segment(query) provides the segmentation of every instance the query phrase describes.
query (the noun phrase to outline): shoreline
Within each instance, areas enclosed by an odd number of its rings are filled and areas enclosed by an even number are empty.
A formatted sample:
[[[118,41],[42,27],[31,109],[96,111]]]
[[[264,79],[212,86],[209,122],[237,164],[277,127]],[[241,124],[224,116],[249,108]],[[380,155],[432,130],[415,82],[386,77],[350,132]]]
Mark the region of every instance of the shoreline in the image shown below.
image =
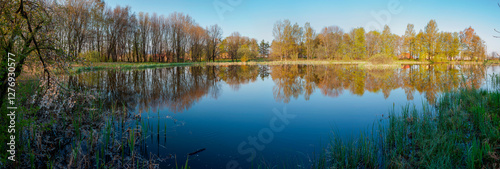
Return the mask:
[[[471,65],[500,65],[500,62],[485,62],[463,61],[441,62],[436,63],[428,61],[395,61],[394,63],[386,64],[373,64],[368,61],[342,61],[320,60],[294,60],[290,61],[255,61],[243,62],[239,61],[235,62],[227,61],[205,62],[192,62],[170,63],[146,62],[103,62],[91,63],[88,65],[82,65],[80,64],[73,66],[73,70],[77,72],[84,71],[96,70],[109,69],[126,69],[149,68],[153,68],[175,66],[188,66],[207,65],[214,66],[219,65],[223,66],[236,65],[280,65],[297,64],[320,65],[353,65],[362,66],[368,68],[380,68],[397,67],[403,65],[420,65],[443,64],[448,64]]]

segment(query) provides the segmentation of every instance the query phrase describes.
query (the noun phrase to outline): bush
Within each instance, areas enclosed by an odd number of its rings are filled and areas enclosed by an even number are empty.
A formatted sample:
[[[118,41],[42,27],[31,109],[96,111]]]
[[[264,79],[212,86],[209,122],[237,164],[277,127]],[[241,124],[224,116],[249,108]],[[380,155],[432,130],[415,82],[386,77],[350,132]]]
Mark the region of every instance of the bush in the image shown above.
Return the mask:
[[[243,57],[242,56],[240,60],[242,61],[240,62],[246,62],[250,59],[245,55]]]
[[[393,62],[393,58],[385,54],[377,54],[368,59],[369,62],[373,64],[392,64]]]
[[[84,53],[81,53],[79,57],[85,58],[87,61],[94,62],[104,62],[106,61],[104,57],[102,58],[99,57],[99,52],[97,51],[88,51]]]
[[[435,56],[434,55],[433,62],[443,62],[447,61],[446,56],[445,54],[441,53],[439,54]]]
[[[237,54],[239,58],[240,58],[242,62],[246,62],[248,61],[256,58],[258,54],[256,51],[252,51],[247,47],[243,47],[239,49],[238,48]]]

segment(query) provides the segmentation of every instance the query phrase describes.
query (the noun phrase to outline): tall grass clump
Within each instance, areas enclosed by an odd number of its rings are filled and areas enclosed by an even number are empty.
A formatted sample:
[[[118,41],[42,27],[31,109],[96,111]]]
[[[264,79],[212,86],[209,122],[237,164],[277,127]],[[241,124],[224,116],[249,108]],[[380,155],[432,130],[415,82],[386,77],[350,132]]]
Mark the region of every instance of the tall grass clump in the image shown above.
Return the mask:
[[[385,54],[377,54],[373,56],[368,59],[368,61],[372,64],[390,64],[394,63],[394,62],[393,58]]]
[[[106,61],[106,57],[100,55],[98,51],[86,51],[88,52],[80,53],[79,56],[81,58],[83,58],[88,61],[93,62],[104,62]]]
[[[498,74],[494,74],[492,75],[490,81],[491,79],[491,85],[493,89],[498,89],[496,90],[500,89],[500,75]]]
[[[474,89],[461,89],[444,93],[435,106],[425,106],[420,110],[414,107],[407,106],[402,108],[401,113],[391,112],[389,117],[381,122],[369,132],[364,132],[357,140],[344,141],[336,135],[332,136],[329,146],[325,151],[324,159],[318,161],[324,166],[319,168],[331,167],[336,168],[498,168],[500,160],[500,92]]]

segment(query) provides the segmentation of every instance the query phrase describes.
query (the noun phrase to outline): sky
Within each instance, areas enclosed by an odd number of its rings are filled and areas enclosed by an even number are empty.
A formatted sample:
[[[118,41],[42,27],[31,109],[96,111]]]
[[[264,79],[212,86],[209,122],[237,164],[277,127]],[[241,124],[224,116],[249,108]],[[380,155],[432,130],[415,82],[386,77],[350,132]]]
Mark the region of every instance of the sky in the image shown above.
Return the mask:
[[[109,7],[122,6],[130,6],[133,12],[137,13],[141,12],[155,13],[166,16],[174,12],[181,12],[190,16],[202,27],[218,24],[223,30],[223,36],[228,36],[233,32],[239,31],[241,35],[271,42],[273,38],[272,32],[274,23],[279,20],[289,19],[293,23],[297,23],[302,26],[308,21],[318,33],[323,27],[337,25],[347,32],[356,27],[363,27],[368,30],[381,30],[385,24],[389,25],[392,33],[403,35],[408,23],[414,24],[416,33],[423,29],[431,19],[435,19],[440,31],[453,32],[459,32],[471,26],[482,39],[486,42],[488,53],[495,51],[500,53],[500,38],[493,38],[494,34],[500,36],[494,29],[500,30],[500,8],[498,4],[500,0],[376,0],[310,0],[306,1],[292,0],[105,0]]]

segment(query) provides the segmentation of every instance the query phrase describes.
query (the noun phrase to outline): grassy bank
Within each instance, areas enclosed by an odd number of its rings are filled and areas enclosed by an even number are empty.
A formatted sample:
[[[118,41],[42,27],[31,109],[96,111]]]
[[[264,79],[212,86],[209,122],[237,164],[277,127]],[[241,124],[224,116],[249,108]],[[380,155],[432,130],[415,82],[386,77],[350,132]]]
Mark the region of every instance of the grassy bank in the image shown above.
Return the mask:
[[[496,168],[500,167],[500,95],[498,83],[500,77],[497,75],[491,78],[495,81],[489,90],[481,90],[464,88],[459,90],[444,93],[435,106],[424,106],[422,110],[418,110],[414,107],[407,106],[402,108],[401,113],[390,113],[388,118],[376,123],[370,131],[363,132],[359,138],[354,140],[344,140],[333,134],[329,145],[316,165],[316,168],[326,168],[330,167],[337,168]]]
[[[275,61],[263,59],[260,60],[244,62],[239,61],[233,62],[229,60],[224,60],[213,62],[194,62],[172,63],[164,63],[148,62],[140,63],[118,62],[99,62],[88,64],[78,64],[73,67],[73,71],[76,72],[96,70],[111,69],[132,69],[149,68],[153,68],[175,66],[198,65],[220,65],[224,66],[231,65],[272,65],[295,64],[336,64],[357,65],[369,67],[391,67],[398,66],[406,64],[430,64],[430,62],[410,61],[397,61],[393,63],[389,64],[380,64],[378,65],[372,64],[367,61],[342,61],[320,60],[299,60],[279,61]]]
[[[151,68],[164,67],[175,66],[180,66],[197,64],[201,64],[201,62],[197,63],[185,62],[187,63],[158,63],[152,62],[138,63],[118,62],[96,62],[98,63],[94,63],[85,65],[78,64],[80,65],[74,65],[73,70],[75,72],[90,71],[108,69],[130,69]]]

